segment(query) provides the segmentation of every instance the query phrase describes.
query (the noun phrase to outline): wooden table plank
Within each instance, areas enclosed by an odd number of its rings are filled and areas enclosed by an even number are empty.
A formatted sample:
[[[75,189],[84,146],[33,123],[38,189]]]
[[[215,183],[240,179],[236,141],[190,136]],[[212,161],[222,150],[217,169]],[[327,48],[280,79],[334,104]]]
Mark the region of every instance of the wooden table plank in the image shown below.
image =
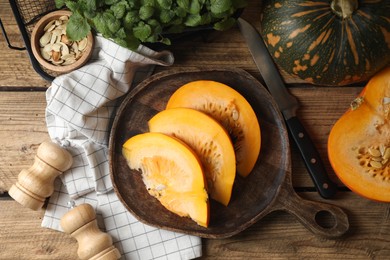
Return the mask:
[[[44,212],[43,210],[35,211],[30,210],[23,207],[16,202],[10,199],[5,199],[0,197],[0,203],[1,207],[0,214],[0,259],[4,260],[21,259],[56,259],[60,260],[73,259],[77,259],[77,241],[66,234],[61,232],[41,227],[41,223]]]
[[[50,139],[47,131],[45,119],[45,109],[46,105],[45,92],[0,92],[0,141],[0,159],[0,190],[8,190],[13,183],[15,182],[20,171],[24,168],[30,167],[32,165],[37,148],[42,142]]]
[[[274,212],[267,216],[245,231],[232,238],[220,240],[208,240],[205,246],[204,254],[206,259],[241,259],[241,257],[261,259],[388,259],[390,255],[390,236],[388,235],[390,231],[390,205],[385,203],[377,203],[363,199],[351,192],[345,192],[342,199],[332,200],[332,204],[338,205],[346,210],[350,218],[350,231],[341,238],[333,239],[329,239],[315,236],[304,228],[288,214],[283,212]],[[314,193],[299,194],[308,199],[325,202],[327,202]]]
[[[346,210],[350,218],[350,231],[343,237],[335,239],[329,239],[315,236],[304,227],[290,215],[284,212],[274,212],[268,215],[246,230],[235,236],[225,239],[203,239],[203,259],[242,259],[246,258],[265,259],[382,259],[388,259],[390,252],[390,205],[385,203],[377,203],[361,198],[351,192],[344,192],[342,199],[332,200],[332,204],[338,205]],[[40,227],[43,210],[33,211],[24,208],[15,202],[9,199],[0,198],[1,207],[0,216],[0,240],[0,259],[76,259],[77,242],[66,234]],[[298,193],[304,198],[317,201],[328,202],[322,199],[315,193]]]
[[[28,88],[39,86],[39,87],[48,86],[48,82],[42,79],[41,76],[36,73],[31,64],[27,51],[21,51],[9,49],[4,36],[0,33],[0,69],[1,67],[0,76],[0,87],[13,87],[11,88],[20,87],[30,89]],[[0,17],[5,28],[10,41],[13,46],[21,47],[25,46],[11,9],[10,4],[5,0],[0,0]]]

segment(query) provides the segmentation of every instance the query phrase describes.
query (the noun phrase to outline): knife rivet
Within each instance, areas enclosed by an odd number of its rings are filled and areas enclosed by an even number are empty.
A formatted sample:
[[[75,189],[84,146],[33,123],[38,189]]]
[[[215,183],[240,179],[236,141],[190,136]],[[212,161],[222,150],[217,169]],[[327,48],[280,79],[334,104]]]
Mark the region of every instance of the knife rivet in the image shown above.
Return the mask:
[[[304,136],[304,135],[301,131],[299,134],[298,132],[298,137],[301,138],[305,137]]]
[[[328,183],[323,183],[323,185],[322,185],[324,189],[328,189],[329,187]]]
[[[310,162],[313,164],[317,163],[316,162],[316,159],[315,158],[311,158]]]

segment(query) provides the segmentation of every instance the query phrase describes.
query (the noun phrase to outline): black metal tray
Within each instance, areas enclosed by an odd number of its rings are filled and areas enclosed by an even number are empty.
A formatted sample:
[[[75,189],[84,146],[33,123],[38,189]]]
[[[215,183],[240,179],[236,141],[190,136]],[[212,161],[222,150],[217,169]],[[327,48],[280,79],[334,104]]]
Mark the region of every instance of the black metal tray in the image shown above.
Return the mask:
[[[31,34],[35,24],[41,17],[50,12],[56,10],[55,4],[54,0],[37,0],[33,1],[29,0],[9,0],[12,10],[20,31],[24,42],[25,48],[27,51],[32,65],[34,69],[40,76],[46,80],[51,81],[55,78],[56,74],[50,71],[45,70],[38,62],[35,58],[32,52],[30,41]],[[6,33],[3,34],[6,36]]]

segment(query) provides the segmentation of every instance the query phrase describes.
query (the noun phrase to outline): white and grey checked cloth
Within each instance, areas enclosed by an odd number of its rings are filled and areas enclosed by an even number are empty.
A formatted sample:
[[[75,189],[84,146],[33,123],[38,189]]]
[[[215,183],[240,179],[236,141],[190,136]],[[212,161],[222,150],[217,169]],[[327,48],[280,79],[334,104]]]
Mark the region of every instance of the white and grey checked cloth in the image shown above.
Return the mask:
[[[94,52],[88,64],[75,71],[56,77],[46,92],[47,105],[46,112],[46,121],[50,138],[55,142],[59,143],[71,153],[74,161],[72,167],[61,175],[60,179],[55,182],[55,190],[50,199],[41,226],[62,231],[59,223],[61,218],[69,210],[70,200],[76,204],[87,203],[91,204],[96,210],[99,226],[113,238],[114,244],[122,254],[122,259],[191,259],[201,256],[202,252],[201,239],[197,237],[159,229],[141,223],[128,212],[119,200],[114,192],[109,174],[108,159],[107,155],[110,126],[121,97],[128,93],[131,88],[151,74],[155,65],[168,66],[173,64],[173,55],[168,51],[156,52],[142,45],[137,51],[131,51],[118,45],[111,41],[100,36],[95,36]]]

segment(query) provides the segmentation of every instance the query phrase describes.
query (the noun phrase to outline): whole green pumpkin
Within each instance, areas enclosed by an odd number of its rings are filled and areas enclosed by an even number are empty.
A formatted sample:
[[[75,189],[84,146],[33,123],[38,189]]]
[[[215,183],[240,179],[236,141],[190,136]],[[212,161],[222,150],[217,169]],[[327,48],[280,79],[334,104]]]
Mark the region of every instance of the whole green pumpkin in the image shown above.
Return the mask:
[[[293,76],[312,84],[330,86],[340,86],[365,81],[381,69],[389,65],[390,61],[390,0],[312,0],[308,1],[302,0],[264,0],[261,24],[261,33],[274,60],[282,70]]]

